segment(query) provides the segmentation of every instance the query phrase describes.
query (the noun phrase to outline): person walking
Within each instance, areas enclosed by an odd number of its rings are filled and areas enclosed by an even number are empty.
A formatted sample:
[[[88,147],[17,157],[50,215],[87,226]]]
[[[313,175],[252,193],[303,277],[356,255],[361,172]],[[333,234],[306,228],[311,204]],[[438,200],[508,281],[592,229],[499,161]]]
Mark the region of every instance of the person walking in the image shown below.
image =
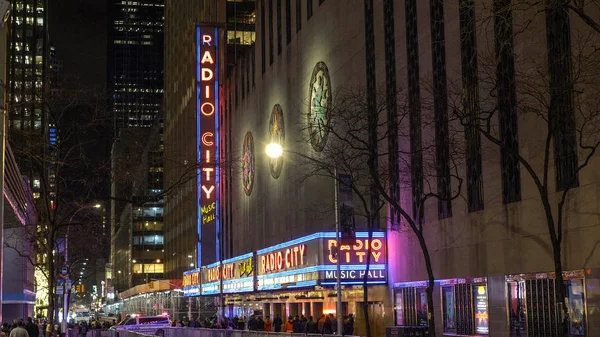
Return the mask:
[[[281,332],[281,330],[283,322],[279,314],[276,314],[276,316],[274,320],[273,321],[273,328],[274,332]]]
[[[272,330],[272,322],[270,318],[270,316],[267,316],[264,322],[264,331],[267,332],[271,332]]]
[[[287,331],[284,331],[290,333],[294,332],[294,321],[292,316],[289,316],[287,322],[286,320],[285,329]]]
[[[33,322],[32,317],[27,317],[27,322],[25,326],[26,331],[27,330],[29,337],[39,337],[39,326]]]
[[[22,320],[18,320],[20,321],[16,322],[16,326],[10,333],[9,337],[29,337],[27,330],[24,327],[25,325],[23,321]]]
[[[325,314],[322,314],[321,318],[318,320],[317,327],[317,333],[323,334],[324,325],[325,325],[326,318]]]
[[[325,334],[333,334],[333,322],[334,322],[332,313],[328,315],[330,316],[326,316],[324,321],[322,333]]]

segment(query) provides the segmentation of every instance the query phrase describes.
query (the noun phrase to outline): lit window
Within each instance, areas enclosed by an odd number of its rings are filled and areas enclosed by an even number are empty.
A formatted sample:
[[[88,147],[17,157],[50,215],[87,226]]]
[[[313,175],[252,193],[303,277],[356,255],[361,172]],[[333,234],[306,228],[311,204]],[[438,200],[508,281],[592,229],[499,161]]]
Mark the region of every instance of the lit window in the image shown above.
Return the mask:
[[[40,193],[38,192],[34,192],[33,195],[34,199],[36,199],[40,198]]]
[[[40,181],[39,179],[35,179],[33,182],[33,187],[36,188],[40,188]]]

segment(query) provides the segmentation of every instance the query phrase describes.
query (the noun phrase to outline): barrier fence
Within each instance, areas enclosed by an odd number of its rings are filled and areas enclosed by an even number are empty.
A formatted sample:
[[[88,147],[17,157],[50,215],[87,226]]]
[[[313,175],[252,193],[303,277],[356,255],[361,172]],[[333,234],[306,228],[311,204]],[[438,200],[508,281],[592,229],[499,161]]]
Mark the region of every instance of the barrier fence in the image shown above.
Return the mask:
[[[238,330],[207,329],[203,328],[175,327],[143,327],[137,326],[132,328],[136,330],[109,330],[109,337],[152,337],[156,336],[163,337],[321,337],[325,336],[330,337],[343,337],[340,335],[329,335],[313,334],[295,333],[273,332]],[[88,337],[96,337],[88,334]],[[356,336],[344,336],[347,337],[358,337]]]

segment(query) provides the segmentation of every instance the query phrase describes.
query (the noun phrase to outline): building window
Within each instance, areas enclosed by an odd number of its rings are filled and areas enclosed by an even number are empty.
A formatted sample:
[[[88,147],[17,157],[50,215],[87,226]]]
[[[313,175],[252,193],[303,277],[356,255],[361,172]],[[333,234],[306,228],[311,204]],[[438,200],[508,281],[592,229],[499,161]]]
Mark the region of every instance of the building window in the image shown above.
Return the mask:
[[[296,0],[296,32],[298,32],[301,30],[302,24],[301,4],[301,0]]]
[[[427,326],[427,304],[426,287],[405,287],[396,290],[395,294],[396,308],[396,325],[401,326]]]
[[[263,74],[265,73],[266,69],[266,61],[265,30],[265,10],[264,1],[266,0],[260,0],[260,5],[261,27],[261,65],[262,65],[261,69]]]
[[[494,17],[494,28],[495,52],[497,61],[496,68],[496,80],[498,112],[499,112],[500,136],[503,146],[501,150],[502,188],[503,203],[507,204],[521,200],[520,168],[518,158],[519,152],[517,118],[517,106],[515,80],[514,51],[514,46],[512,22],[512,5],[510,0],[496,0],[493,7]]]
[[[274,60],[274,54],[273,37],[274,33],[273,28],[273,0],[268,0],[269,14],[269,54],[270,58],[269,60],[270,64],[272,64]]]
[[[307,0],[307,20],[311,18],[313,14],[313,0]]]
[[[551,130],[554,149],[554,159],[556,171],[556,191],[562,191],[579,186],[578,171],[578,143],[576,131],[576,123],[573,87],[573,71],[571,49],[571,35],[569,13],[560,7],[552,6],[546,11],[546,27],[549,76],[549,91],[551,104],[548,109],[548,119]]]
[[[288,45],[291,41],[291,0],[286,0],[286,41]]]
[[[456,333],[456,321],[454,301],[454,292],[452,286],[448,287],[442,287],[442,305],[443,321],[444,333]]]
[[[533,274],[529,275],[519,275],[518,278],[508,279],[507,284],[510,336],[522,336],[533,335],[538,332],[545,331],[547,336],[556,336],[560,323],[560,319],[557,315],[556,304],[556,281],[552,278],[539,278],[540,274]],[[568,336],[586,336],[586,318],[583,272],[575,274],[573,279],[566,279],[564,283],[566,288],[566,302],[568,313]]]
[[[40,187],[40,180],[38,179],[34,179],[33,184],[33,188],[39,189]]]
[[[440,197],[438,200],[438,218],[441,219],[447,218],[452,216],[451,200],[450,201],[451,188],[449,160],[448,109],[446,79],[444,11],[444,5],[442,0],[430,1],[430,23],[432,47],[433,89],[434,106],[433,107],[435,117],[436,157],[437,190]]]
[[[278,55],[280,55],[282,50],[282,5],[281,0],[277,0],[277,18],[276,16],[277,22],[277,49]]]
[[[489,335],[488,300],[487,283],[457,283],[458,280],[450,280],[448,281],[441,281],[442,309],[442,313],[444,333],[456,335]]]
[[[482,170],[482,160],[480,134],[476,124],[479,120],[478,62],[476,48],[476,30],[474,5],[474,0],[460,0],[459,5],[462,76],[463,110],[462,116],[465,121],[466,154],[468,210],[471,212],[482,210],[484,206],[483,193]]]
[[[423,221],[422,201],[423,193],[423,171],[421,121],[419,65],[418,33],[416,0],[405,0],[406,49],[407,51],[408,101],[410,132],[410,148],[411,156],[410,160],[411,174],[412,200],[412,210],[413,218]]]

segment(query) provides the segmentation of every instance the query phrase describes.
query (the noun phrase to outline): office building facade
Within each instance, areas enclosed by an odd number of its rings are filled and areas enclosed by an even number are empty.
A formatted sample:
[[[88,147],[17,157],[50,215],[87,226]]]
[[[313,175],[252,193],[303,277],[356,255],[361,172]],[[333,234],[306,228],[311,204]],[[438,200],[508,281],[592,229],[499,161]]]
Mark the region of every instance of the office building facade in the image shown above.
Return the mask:
[[[388,165],[397,201],[412,219],[422,219],[435,278],[433,309],[438,333],[465,335],[555,335],[558,328],[568,329],[570,335],[592,336],[598,332],[598,263],[594,248],[600,225],[595,217],[583,216],[596,209],[597,159],[586,162],[587,151],[578,147],[574,136],[593,111],[586,107],[592,97],[550,90],[566,85],[562,82],[542,83],[527,70],[536,69],[555,81],[577,75],[576,86],[595,92],[589,84],[595,69],[583,55],[592,50],[598,36],[575,12],[542,7],[526,9],[496,0],[493,8],[482,2],[369,1],[348,7],[331,0],[286,1],[264,0],[256,4],[256,49],[228,72],[220,96],[223,163],[221,185],[218,241],[212,235],[200,244],[220,243],[214,261],[201,259],[201,268],[187,271],[183,278],[188,296],[224,294],[229,314],[319,314],[335,311],[335,300],[329,296],[327,241],[335,224],[335,184],[333,179],[311,174],[302,157],[320,158],[336,140],[326,127],[340,94],[355,87],[365,94],[365,105],[375,108],[380,100],[386,101],[385,120],[403,117],[381,139],[386,155],[380,156],[380,166]],[[369,311],[374,335],[384,335],[382,327],[427,325],[427,274],[421,248],[403,217],[382,212],[378,229],[386,233],[385,285],[372,284],[369,291]],[[167,89],[167,107],[173,115],[170,133],[189,143],[180,162],[197,163],[197,147],[205,130],[195,130],[197,113],[203,113],[203,98],[194,95],[210,79],[202,76],[212,64],[204,62],[204,25],[213,21],[188,22],[171,43],[183,49],[166,63],[200,71],[195,79],[193,71],[185,78],[175,74]],[[563,321],[556,301],[557,280],[544,207],[532,173],[548,172],[552,201],[570,188],[568,205],[563,215],[562,258],[569,319]],[[533,87],[561,98],[553,107],[562,111],[555,132],[556,144],[549,143],[545,125],[526,113],[535,108]],[[488,112],[489,107],[497,107],[499,118],[491,123],[505,145],[499,148],[455,119],[458,112],[471,116]],[[343,314],[356,313],[355,333],[365,335],[360,286],[345,282]],[[189,188],[173,197],[173,215],[182,204],[193,212],[201,201],[201,184],[190,183]],[[167,240],[184,241],[191,251],[198,240],[197,213],[192,213],[186,226]],[[264,145],[275,142],[285,147],[283,159],[273,160],[265,155]],[[358,247],[366,221],[357,216],[357,236],[351,248]],[[554,155],[543,169],[544,143]],[[465,155],[456,163],[451,160],[458,148]],[[428,190],[441,197],[422,201]],[[200,24],[200,39],[193,30],[192,23]],[[343,268],[366,270],[358,263]],[[494,21],[496,25],[479,25],[480,20]],[[535,116],[554,115],[546,109]],[[566,54],[578,62],[566,62]],[[460,185],[460,197],[452,198]],[[176,122],[184,119],[187,129]]]
[[[116,130],[123,127],[150,127],[160,110],[163,96],[164,11],[164,0],[129,1],[111,0],[109,4],[108,75],[108,88],[110,96],[110,105],[115,121]]]

